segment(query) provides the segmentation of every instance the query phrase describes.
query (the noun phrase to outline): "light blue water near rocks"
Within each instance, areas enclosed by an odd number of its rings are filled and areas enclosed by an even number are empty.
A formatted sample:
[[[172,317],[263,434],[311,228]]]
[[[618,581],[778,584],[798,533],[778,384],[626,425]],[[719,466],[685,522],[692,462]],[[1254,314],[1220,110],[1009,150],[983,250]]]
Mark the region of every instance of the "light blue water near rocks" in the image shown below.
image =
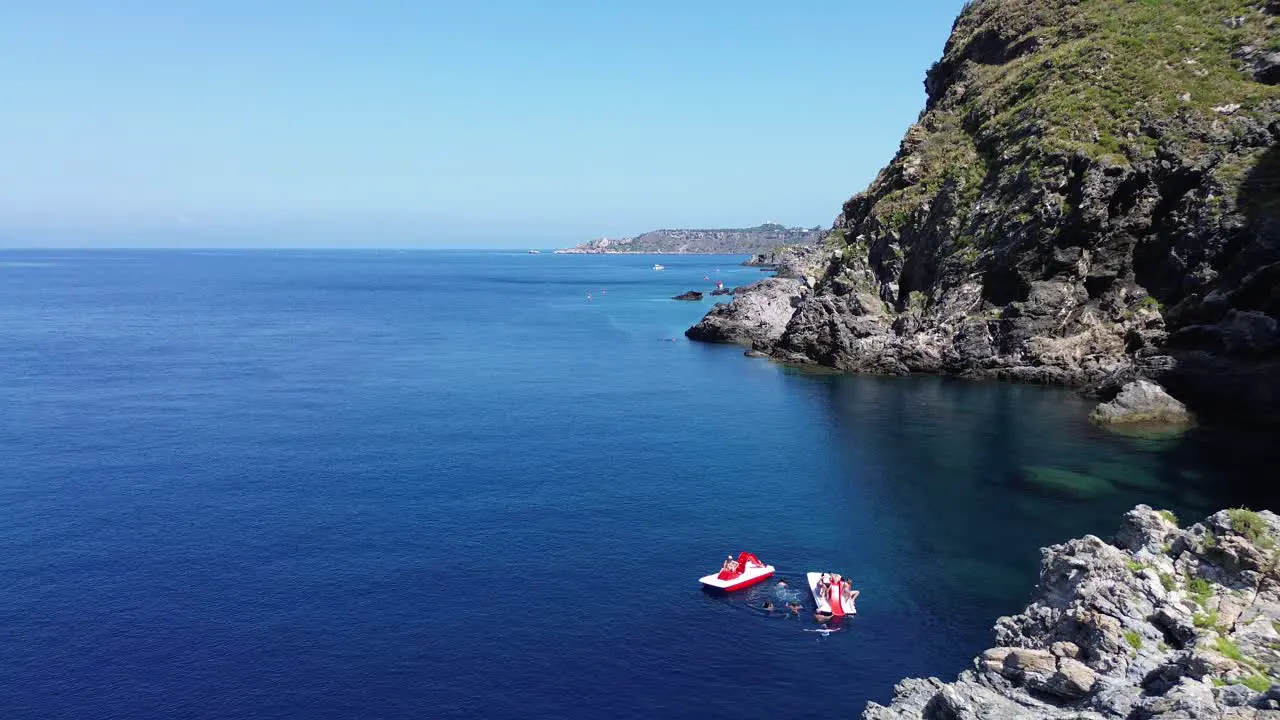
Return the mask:
[[[1191,518],[1228,504],[1270,505],[1256,488],[1276,459],[1254,437],[1199,431],[1179,440],[1128,439],[1089,426],[1087,402],[1062,389],[929,378],[850,377],[801,371],[742,356],[742,348],[689,344],[681,335],[711,304],[670,301],[680,291],[750,283],[762,274],[727,257],[570,256],[447,252],[0,252],[0,717],[279,718],[853,716],[907,675],[953,676],[987,645],[995,616],[1020,610],[1035,582],[1039,546],[1087,533],[1109,534],[1130,506],[1146,501]],[[755,609],[767,595],[782,602],[795,590],[764,588],[726,598],[701,593],[696,579],[742,548],[755,551],[793,580],[812,568],[844,571],[863,592],[858,617],[825,637],[810,618],[775,618]]]

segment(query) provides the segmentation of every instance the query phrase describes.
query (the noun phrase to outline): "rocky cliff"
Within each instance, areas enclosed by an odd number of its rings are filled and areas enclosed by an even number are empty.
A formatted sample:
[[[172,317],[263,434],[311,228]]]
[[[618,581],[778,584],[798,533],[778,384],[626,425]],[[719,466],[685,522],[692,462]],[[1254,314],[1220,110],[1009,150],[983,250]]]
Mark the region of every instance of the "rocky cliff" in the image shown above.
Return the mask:
[[[1268,512],[1224,510],[1189,528],[1179,530],[1172,515],[1141,505],[1126,515],[1118,533],[1110,542],[1091,536],[1044,549],[1039,582],[1025,611],[996,621],[994,644],[954,681],[910,679],[899,683],[889,707],[869,703],[863,717],[868,720],[1005,719],[1145,720],[1167,718],[1280,718],[1280,623],[1279,518]]]
[[[777,340],[756,348],[783,360],[875,373],[953,373],[1092,387],[1107,400],[1124,384],[1142,376],[1157,381],[1199,414],[1280,421],[1280,178],[1280,1],[1256,0],[977,0],[964,8],[940,59],[926,76],[927,105],[892,160],[866,190],[847,201],[824,245],[835,255],[813,289],[795,297],[795,311]]]
[[[812,245],[822,239],[827,233],[819,229],[788,228],[778,224],[764,224],[753,228],[700,230],[654,230],[632,238],[616,239],[600,238],[569,249],[556,251],[563,254],[622,253],[683,254],[687,253],[710,254],[749,254],[762,253],[781,245],[792,244]]]
[[[746,266],[753,266],[775,271],[777,277],[802,279],[822,276],[835,256],[826,243],[813,245],[784,245],[763,253],[756,254],[742,263]]]

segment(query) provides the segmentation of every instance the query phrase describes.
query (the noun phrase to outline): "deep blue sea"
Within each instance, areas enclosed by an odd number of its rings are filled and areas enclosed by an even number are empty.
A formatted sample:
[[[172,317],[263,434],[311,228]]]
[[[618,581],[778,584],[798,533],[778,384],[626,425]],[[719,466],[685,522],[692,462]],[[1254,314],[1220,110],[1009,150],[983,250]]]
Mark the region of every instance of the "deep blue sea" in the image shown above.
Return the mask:
[[[1039,547],[1085,533],[1111,534],[1124,511],[1139,501],[1172,508],[1189,521],[1226,504],[1272,504],[1248,489],[1275,452],[1241,435],[1198,431],[1178,440],[1123,437],[1088,424],[1089,403],[1062,389],[929,378],[850,377],[802,371],[743,356],[741,348],[688,343],[681,335],[711,304],[670,301],[680,291],[748,283],[762,274],[731,257],[560,256],[518,253],[354,251],[9,251],[0,262],[0,718],[582,718],[855,716],[867,700],[887,701],[904,675],[953,676],[989,643],[994,619],[1022,608],[1035,582]],[[811,617],[771,617],[757,606],[788,591],[771,586],[721,598],[702,593],[697,580],[738,550],[753,550],[789,579],[817,569],[844,572],[862,592],[858,616],[824,637]]]

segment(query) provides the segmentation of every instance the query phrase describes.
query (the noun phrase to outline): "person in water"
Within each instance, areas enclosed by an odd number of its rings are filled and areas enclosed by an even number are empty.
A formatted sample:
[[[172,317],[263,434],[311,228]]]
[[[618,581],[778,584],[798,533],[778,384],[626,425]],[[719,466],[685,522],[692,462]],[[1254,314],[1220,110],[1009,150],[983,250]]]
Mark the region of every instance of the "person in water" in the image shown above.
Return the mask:
[[[797,601],[792,601],[787,603],[787,607],[792,615],[798,616],[801,608],[801,604]]]
[[[765,600],[762,607],[766,612],[771,612],[776,608],[770,600]]]
[[[788,587],[788,586],[787,582],[783,579],[779,579],[777,583],[778,587]]]

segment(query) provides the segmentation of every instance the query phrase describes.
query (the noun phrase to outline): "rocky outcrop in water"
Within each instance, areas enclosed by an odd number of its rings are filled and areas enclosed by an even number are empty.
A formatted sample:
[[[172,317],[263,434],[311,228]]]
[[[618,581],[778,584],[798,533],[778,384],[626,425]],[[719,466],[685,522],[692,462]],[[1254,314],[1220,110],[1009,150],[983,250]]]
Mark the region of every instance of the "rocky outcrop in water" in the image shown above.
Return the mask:
[[[656,254],[732,254],[761,253],[781,245],[796,244],[805,245],[815,243],[825,236],[826,232],[820,229],[787,228],[781,225],[769,223],[750,228],[701,230],[671,229],[654,230],[631,238],[614,239],[600,238],[565,250],[556,250],[557,254],[651,253]]]
[[[1098,405],[1090,415],[1090,419],[1099,424],[1138,424],[1183,425],[1190,424],[1193,420],[1185,405],[1173,398],[1158,385],[1146,380],[1136,380],[1125,385],[1113,400]]]
[[[1179,529],[1170,515],[1140,505],[1128,514],[1111,542],[1088,536],[1042,550],[1041,573],[1032,601],[1020,614],[998,619],[994,629],[995,645],[981,654],[955,681],[911,679],[901,682],[889,707],[870,703],[862,716],[868,720],[1012,719],[1145,720],[1184,718],[1280,718],[1280,623],[1279,518],[1270,512],[1224,510],[1189,528]]]
[[[717,305],[697,324],[684,332],[688,338],[707,342],[734,343],[750,346],[768,347],[773,344],[783,332],[798,303],[811,292],[802,280],[772,277],[733,290],[734,298],[730,303]]]
[[[768,352],[779,359],[861,372],[956,374],[1117,389],[1137,377],[1157,382],[1200,415],[1280,422],[1280,94],[1270,48],[1280,47],[1280,4],[1215,0],[1198,3],[1053,0],[976,0],[963,9],[941,58],[926,75],[927,106],[891,161],[866,190],[847,201],[827,240],[838,252]]]
[[[691,290],[675,296],[671,299],[683,301],[699,301],[703,299],[703,293],[698,291]]]

